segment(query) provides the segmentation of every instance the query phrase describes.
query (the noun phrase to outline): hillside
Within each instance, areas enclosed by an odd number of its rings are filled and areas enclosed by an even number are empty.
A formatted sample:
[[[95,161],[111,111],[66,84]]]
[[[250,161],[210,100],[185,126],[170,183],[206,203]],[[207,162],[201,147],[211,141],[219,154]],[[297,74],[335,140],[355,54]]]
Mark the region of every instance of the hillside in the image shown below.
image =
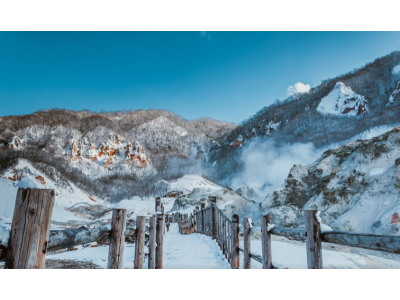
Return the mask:
[[[304,209],[316,209],[321,211],[321,218],[323,223],[329,225],[333,230],[388,235],[398,235],[400,231],[400,203],[399,199],[400,177],[400,126],[388,132],[369,140],[357,140],[335,149],[330,149],[326,151],[314,162],[308,165],[295,165],[280,188],[269,194],[261,204],[262,213],[269,213],[276,224],[298,227],[304,225],[303,214]]]
[[[254,141],[260,144],[272,140],[278,146],[291,145],[297,143],[311,143],[318,149],[350,139],[354,136],[375,127],[387,125],[394,127],[398,126],[400,111],[399,99],[400,93],[400,53],[398,51],[377,59],[361,68],[335,78],[324,80],[308,92],[295,94],[282,101],[277,101],[273,104],[262,109],[253,116],[243,122],[227,136],[226,141],[221,147],[215,146],[211,147],[211,163],[218,161],[214,169],[218,175],[217,180],[229,177],[234,169],[236,173],[244,168],[240,160],[241,151]]]
[[[53,167],[63,174],[66,178],[85,190],[110,201],[116,201],[133,196],[161,195],[165,190],[163,185],[153,185],[161,179],[173,179],[184,175],[186,170],[197,167],[208,161],[210,145],[218,145],[236,125],[231,123],[221,122],[205,118],[189,121],[181,118],[168,111],[159,110],[98,113],[86,111],[51,110],[47,111],[39,111],[31,115],[3,117],[0,122],[0,173],[16,164],[18,158],[24,158],[30,161]]]

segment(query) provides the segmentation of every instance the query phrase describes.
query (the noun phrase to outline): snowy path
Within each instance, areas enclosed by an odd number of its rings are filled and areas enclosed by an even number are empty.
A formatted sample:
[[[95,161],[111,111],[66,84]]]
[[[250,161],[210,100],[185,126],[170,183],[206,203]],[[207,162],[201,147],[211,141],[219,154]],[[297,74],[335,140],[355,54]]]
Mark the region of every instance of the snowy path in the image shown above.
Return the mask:
[[[170,231],[164,235],[164,246],[163,269],[230,269],[230,265],[223,255],[216,242],[207,236],[195,233],[188,235],[183,235],[179,233],[178,224],[172,223],[170,227]]]

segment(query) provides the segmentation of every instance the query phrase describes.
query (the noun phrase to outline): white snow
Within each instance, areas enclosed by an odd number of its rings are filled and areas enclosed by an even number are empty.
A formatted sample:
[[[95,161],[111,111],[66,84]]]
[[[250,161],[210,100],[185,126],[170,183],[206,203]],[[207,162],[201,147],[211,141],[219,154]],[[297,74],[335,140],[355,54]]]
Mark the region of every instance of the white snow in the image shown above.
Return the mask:
[[[251,218],[248,218],[248,221],[250,229],[253,228],[254,223],[253,222]]]
[[[26,188],[45,189],[43,186],[43,185],[37,182],[35,182],[29,178],[27,177],[22,178],[16,185],[19,188],[28,189]]]
[[[322,222],[321,223],[320,211],[317,211],[317,213],[315,215],[316,218],[319,223],[321,224]]]
[[[267,232],[269,232],[274,228],[274,224],[268,223],[267,228]]]
[[[400,262],[371,255],[364,255],[354,254],[338,251],[322,249],[323,265],[324,269],[396,269],[400,268]],[[307,258],[305,242],[290,241],[282,240],[275,240],[273,235],[272,246],[272,261],[274,266],[280,269],[282,268],[297,269],[307,269]],[[251,239],[251,252],[260,255],[262,254],[261,240]],[[251,260],[251,269],[261,269],[262,265],[254,260]],[[240,264],[243,268],[243,253],[240,252],[241,261]]]
[[[333,231],[332,228],[325,224],[322,224],[321,222],[321,231],[322,233],[326,232]]]
[[[352,91],[350,87],[348,87],[341,82],[337,82],[333,90],[325,97],[321,101],[316,110],[323,114],[331,114],[344,116],[356,116],[358,111],[359,106],[366,103],[365,97],[358,94]],[[355,108],[345,114],[343,114],[346,108]]]
[[[222,253],[218,245],[211,237],[196,233],[188,235],[183,235],[179,233],[178,224],[174,223],[171,223],[169,232],[164,235],[164,246],[163,269],[230,269],[230,265]],[[147,259],[144,264],[147,266]]]
[[[114,208],[118,208],[127,209],[127,214],[132,214],[129,218],[134,218],[137,216],[152,216],[155,212],[155,203],[153,198],[149,199],[143,199],[139,197],[134,197],[131,199],[125,199],[112,206]],[[173,206],[175,198],[161,198],[164,208],[164,212],[167,212],[171,210]],[[111,211],[109,214],[111,215]]]
[[[180,234],[176,223],[171,223],[169,232],[168,230],[164,236],[163,255],[163,269],[230,269],[230,265],[223,255],[216,242],[206,235],[196,234],[184,235]],[[104,246],[83,248],[80,245],[78,250],[60,253],[46,256],[46,259],[67,259],[81,261],[91,261],[103,268],[107,268],[108,251],[110,247]],[[134,265],[135,245],[125,243],[123,262],[124,269],[132,269]],[[144,262],[144,269],[148,267],[147,257]],[[147,246],[145,251],[148,252]]]
[[[392,72],[394,75],[400,73],[400,65],[398,65],[394,67],[392,71]]]
[[[396,123],[398,124],[376,126],[362,132],[356,135],[349,139],[340,142],[334,143],[331,144],[325,147],[321,148],[321,151],[327,151],[325,150],[336,148],[354,141],[371,139],[387,132],[391,130],[396,127],[400,126],[400,123]]]
[[[100,268],[106,269],[107,265],[109,246],[105,245],[92,248],[92,247],[83,248],[83,246],[77,246],[78,250],[73,251],[69,251],[56,254],[54,253],[50,253],[46,256],[46,260],[57,259],[64,260],[64,259],[80,261],[90,261],[100,266]],[[126,243],[124,244],[123,265],[124,269],[133,269],[134,267],[135,245]],[[92,243],[93,246],[96,243]]]
[[[384,173],[386,169],[387,168],[374,168],[376,169],[372,169],[369,174],[371,176],[380,175]]]
[[[222,189],[223,188],[205,179],[198,175],[186,175],[174,181],[168,182],[166,182],[170,185],[170,190],[183,191],[181,192],[187,193],[193,191],[194,188],[205,188],[211,191]]]

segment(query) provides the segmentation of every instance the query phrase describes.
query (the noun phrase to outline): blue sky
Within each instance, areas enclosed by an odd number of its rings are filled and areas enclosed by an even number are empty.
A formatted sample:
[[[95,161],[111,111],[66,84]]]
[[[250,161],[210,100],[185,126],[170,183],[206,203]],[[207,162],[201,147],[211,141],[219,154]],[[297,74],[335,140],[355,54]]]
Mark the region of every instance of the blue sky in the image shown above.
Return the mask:
[[[362,66],[378,57],[386,55],[395,50],[400,50],[400,32],[178,32],[0,32],[0,116],[24,114],[31,113],[39,109],[62,108],[77,110],[105,111],[148,109],[167,109],[187,119],[206,117],[239,123],[278,98],[282,100],[288,96],[288,87],[300,82],[314,86],[322,80],[334,77]]]

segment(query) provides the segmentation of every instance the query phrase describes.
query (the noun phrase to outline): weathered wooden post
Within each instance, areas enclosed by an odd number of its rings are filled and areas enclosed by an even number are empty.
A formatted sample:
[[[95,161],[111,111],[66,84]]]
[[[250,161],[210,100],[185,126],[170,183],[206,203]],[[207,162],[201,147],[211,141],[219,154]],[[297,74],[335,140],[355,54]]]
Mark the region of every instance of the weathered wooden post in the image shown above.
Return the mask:
[[[304,212],[306,235],[307,235],[306,240],[307,257],[307,261],[308,269],[323,269],[322,256],[321,233],[321,228],[319,218],[319,212],[316,210],[307,210]]]
[[[157,216],[156,233],[156,263],[155,268],[158,269],[162,269],[163,267],[163,233],[164,219],[164,215],[161,213],[156,215]]]
[[[149,226],[150,224],[149,231],[149,246],[148,265],[148,269],[155,269],[155,264],[156,244],[156,217],[150,217],[150,219]]]
[[[47,251],[52,212],[55,200],[55,195],[54,190],[44,189],[27,189],[19,188],[17,193],[8,246],[8,251],[5,263],[5,269],[43,269],[45,262],[45,255]]]
[[[262,242],[262,251],[263,265],[263,269],[272,269],[272,263],[271,238],[271,234],[268,230],[268,225],[270,221],[270,219],[269,215],[265,215],[261,217]]]
[[[232,216],[232,243],[231,268],[234,269],[238,269],[240,264],[239,255],[239,248],[238,250],[239,244],[239,216],[235,214],[235,215]]]
[[[189,234],[189,215],[187,214],[185,214],[185,234]]]
[[[211,207],[211,214],[212,218],[211,223],[211,230],[212,238],[216,240],[217,240],[217,225],[216,210],[214,206],[215,204],[216,206],[216,196],[209,196]]]
[[[127,213],[126,209],[114,209],[113,211],[112,218],[110,238],[109,252],[108,259],[108,269],[123,269],[123,259],[124,247],[126,224],[126,219]]]
[[[195,215],[195,226],[194,231],[197,232],[198,232],[198,228],[199,216],[199,206],[196,206]]]
[[[203,209],[205,208],[205,203],[203,203],[205,202],[201,203],[201,224],[200,231],[203,235],[205,232],[204,217],[204,213]]]
[[[145,217],[143,216],[137,216],[136,223],[136,234],[135,251],[135,255],[134,268],[137,269],[143,269],[144,259],[144,250],[145,230]]]
[[[156,197],[155,202],[155,213],[160,212],[161,212],[161,199],[160,197]]]
[[[243,219],[244,237],[244,269],[251,269],[251,259],[250,254],[251,250],[250,237],[251,228],[250,223],[250,219],[246,217]]]

